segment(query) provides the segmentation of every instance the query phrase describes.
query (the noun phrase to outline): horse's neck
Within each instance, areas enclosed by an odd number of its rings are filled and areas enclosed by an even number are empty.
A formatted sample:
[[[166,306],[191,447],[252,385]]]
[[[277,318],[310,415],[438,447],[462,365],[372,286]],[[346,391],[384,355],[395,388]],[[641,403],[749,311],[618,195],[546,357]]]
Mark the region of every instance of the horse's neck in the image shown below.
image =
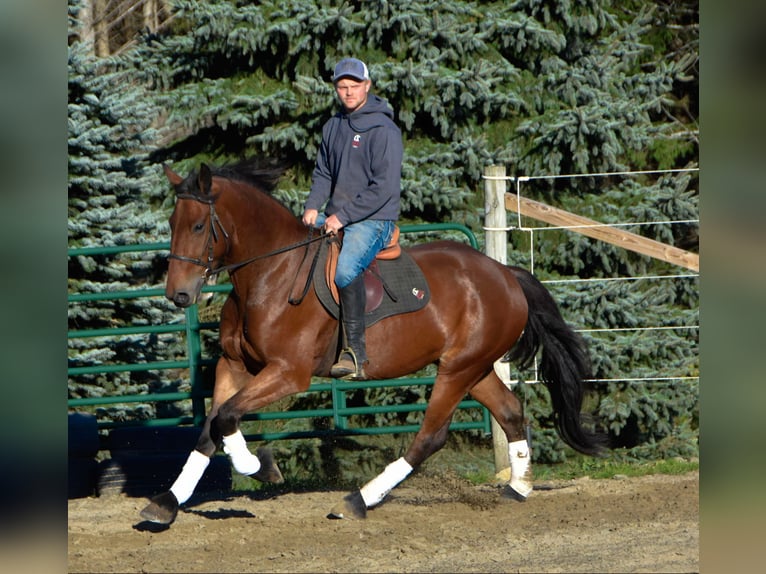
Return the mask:
[[[226,211],[226,216],[221,212],[221,218],[231,221],[232,233],[230,237],[231,244],[227,264],[234,264],[257,257],[261,258],[252,263],[259,263],[258,267],[270,268],[279,265],[301,253],[300,248],[281,254],[270,255],[288,246],[300,244],[307,236],[307,229],[301,225],[296,216],[278,202],[264,193],[250,189],[243,185],[237,187],[235,193],[228,194],[227,201],[219,208]]]

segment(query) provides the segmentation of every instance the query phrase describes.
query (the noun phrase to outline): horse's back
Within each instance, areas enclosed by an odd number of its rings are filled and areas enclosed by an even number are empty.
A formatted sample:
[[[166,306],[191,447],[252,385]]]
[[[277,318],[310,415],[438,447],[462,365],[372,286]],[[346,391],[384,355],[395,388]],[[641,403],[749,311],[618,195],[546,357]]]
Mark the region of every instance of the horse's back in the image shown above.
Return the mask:
[[[468,285],[483,289],[491,286],[499,291],[495,293],[500,297],[506,289],[509,295],[513,293],[521,293],[521,288],[512,271],[505,265],[491,258],[467,244],[451,240],[443,240],[434,242],[407,247],[406,251],[412,256],[424,273],[431,287],[435,284],[449,286]]]

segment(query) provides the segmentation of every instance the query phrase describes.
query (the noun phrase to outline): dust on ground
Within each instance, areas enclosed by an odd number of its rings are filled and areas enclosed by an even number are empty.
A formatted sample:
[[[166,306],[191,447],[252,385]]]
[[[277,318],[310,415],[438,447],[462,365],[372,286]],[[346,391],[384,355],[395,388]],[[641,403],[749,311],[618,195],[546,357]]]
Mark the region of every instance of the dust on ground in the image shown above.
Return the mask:
[[[160,531],[141,520],[139,513],[148,500],[119,495],[74,499],[68,502],[68,572],[240,572],[699,572],[699,474],[653,475],[635,478],[591,479],[538,483],[526,503],[502,499],[498,486],[473,484],[449,473],[417,472],[400,485],[363,520],[330,520],[326,515],[344,497],[345,491],[285,492],[266,496],[258,491],[191,498],[168,529]]]

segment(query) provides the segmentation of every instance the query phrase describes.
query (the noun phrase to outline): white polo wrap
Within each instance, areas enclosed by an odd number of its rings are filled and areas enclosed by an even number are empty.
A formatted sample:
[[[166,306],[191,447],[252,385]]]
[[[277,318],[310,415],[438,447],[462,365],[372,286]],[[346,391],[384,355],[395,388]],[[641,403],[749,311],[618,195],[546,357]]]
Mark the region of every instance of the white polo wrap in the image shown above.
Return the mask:
[[[369,508],[374,506],[381,502],[386,495],[398,484],[406,478],[413,470],[412,466],[402,457],[393,462],[386,467],[382,473],[366,484],[360,490],[361,494],[366,506]]]
[[[241,431],[237,430],[234,434],[223,437],[223,451],[228,454],[236,471],[244,475],[251,475],[257,472],[261,466],[259,459],[249,451],[244,437]]]
[[[201,478],[211,459],[195,449],[190,454],[180,474],[170,489],[180,504],[182,504],[189,499]]]
[[[517,493],[526,498],[533,489],[531,477],[530,463],[531,459],[528,445],[526,440],[520,440],[509,443],[509,456],[511,468],[511,478],[509,484]]]

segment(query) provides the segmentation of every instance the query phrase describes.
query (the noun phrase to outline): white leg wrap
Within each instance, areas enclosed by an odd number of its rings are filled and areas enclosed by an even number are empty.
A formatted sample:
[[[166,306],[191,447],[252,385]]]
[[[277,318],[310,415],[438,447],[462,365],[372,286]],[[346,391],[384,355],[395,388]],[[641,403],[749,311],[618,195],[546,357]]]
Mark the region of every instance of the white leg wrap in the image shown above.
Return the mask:
[[[211,459],[195,449],[190,454],[180,474],[170,489],[177,499],[179,504],[182,504],[189,499],[201,478]]]
[[[386,467],[382,473],[366,484],[360,489],[363,500],[368,508],[372,507],[380,503],[383,499],[394,487],[405,479],[410,474],[413,469],[411,465],[402,457],[393,462]]]
[[[241,431],[237,430],[234,434],[223,437],[223,449],[230,457],[232,464],[236,471],[244,475],[251,475],[257,472],[261,466],[259,459],[249,451],[244,437]]]
[[[511,478],[509,484],[517,493],[526,498],[533,489],[531,477],[531,470],[530,465],[531,459],[528,445],[526,440],[520,440],[509,443],[509,456],[511,468]]]

